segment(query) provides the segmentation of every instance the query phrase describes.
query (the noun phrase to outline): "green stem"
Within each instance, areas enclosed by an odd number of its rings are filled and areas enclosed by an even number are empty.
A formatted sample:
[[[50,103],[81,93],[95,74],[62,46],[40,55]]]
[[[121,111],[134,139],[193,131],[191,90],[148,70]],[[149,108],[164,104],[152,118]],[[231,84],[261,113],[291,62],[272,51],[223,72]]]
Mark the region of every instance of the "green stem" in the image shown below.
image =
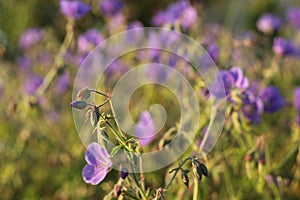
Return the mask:
[[[198,200],[198,187],[199,183],[198,179],[194,178],[194,182],[193,195],[193,200]]]
[[[69,19],[66,25],[66,35],[62,44],[57,55],[56,56],[54,60],[54,64],[45,77],[43,82],[39,87],[36,92],[37,97],[39,97],[43,95],[50,85],[54,79],[60,67],[64,65],[63,57],[67,51],[72,41],[74,34],[73,30],[74,24],[74,20],[70,19]]]
[[[93,92],[105,97],[110,98],[109,96],[103,93],[96,90],[90,89],[88,90],[91,92]]]
[[[134,169],[132,165],[133,164],[129,164],[131,165],[132,173],[133,178],[136,185],[139,191],[139,192],[144,200],[147,200],[146,194],[145,193],[141,187],[136,176]]]
[[[169,181],[164,188],[164,190],[167,190],[170,185],[171,185],[175,178],[177,174],[182,167],[186,162],[186,161],[194,159],[190,157],[186,158],[185,160],[181,162],[178,168],[174,169],[169,172],[170,173],[174,171],[175,171],[175,172]]]

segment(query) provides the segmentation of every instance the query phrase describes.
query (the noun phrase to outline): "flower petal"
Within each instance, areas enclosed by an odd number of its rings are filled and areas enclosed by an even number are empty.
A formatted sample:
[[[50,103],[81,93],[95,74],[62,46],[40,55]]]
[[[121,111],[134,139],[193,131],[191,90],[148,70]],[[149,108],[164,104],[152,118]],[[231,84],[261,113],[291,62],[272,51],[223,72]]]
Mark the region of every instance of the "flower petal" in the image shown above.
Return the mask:
[[[85,182],[90,184],[95,185],[99,184],[105,177],[107,174],[107,168],[98,167],[90,165],[87,165],[83,168],[82,175]]]
[[[85,158],[88,164],[93,165],[100,165],[107,168],[111,166],[111,161],[109,157],[110,157],[106,149],[102,148],[98,143],[94,142],[89,145],[85,154]]]

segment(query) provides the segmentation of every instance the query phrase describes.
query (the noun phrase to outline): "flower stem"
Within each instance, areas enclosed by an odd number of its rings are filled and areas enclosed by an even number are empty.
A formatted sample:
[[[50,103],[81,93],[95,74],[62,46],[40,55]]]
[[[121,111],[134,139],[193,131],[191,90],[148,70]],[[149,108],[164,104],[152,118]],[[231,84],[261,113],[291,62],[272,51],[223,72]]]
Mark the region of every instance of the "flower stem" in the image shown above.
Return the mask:
[[[199,183],[198,179],[194,178],[194,182],[193,195],[193,200],[198,200],[198,187]]]

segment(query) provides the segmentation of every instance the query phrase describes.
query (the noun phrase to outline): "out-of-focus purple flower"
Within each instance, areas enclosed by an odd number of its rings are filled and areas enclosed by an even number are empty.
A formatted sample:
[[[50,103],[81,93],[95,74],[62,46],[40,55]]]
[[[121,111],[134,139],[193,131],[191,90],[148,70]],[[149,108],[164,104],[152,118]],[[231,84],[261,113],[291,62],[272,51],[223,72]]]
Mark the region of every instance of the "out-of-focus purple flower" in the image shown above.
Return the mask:
[[[82,175],[85,182],[93,185],[97,185],[98,184],[104,179],[108,172],[112,164],[110,157],[106,149],[102,148],[98,143],[94,142],[87,147],[87,150],[85,154],[85,159],[87,163],[83,169],[82,171]]]
[[[256,25],[258,29],[259,30],[264,33],[271,33],[276,31],[281,27],[282,23],[282,19],[270,13],[265,13],[259,18]]]
[[[244,89],[248,87],[249,87],[249,82],[247,78],[245,77],[244,76],[241,68],[239,67],[232,67],[229,72],[233,76],[235,85],[238,88]]]
[[[294,55],[295,51],[296,51],[294,45],[289,41],[283,38],[279,37],[275,38],[274,37],[273,45],[273,49],[274,53],[282,56]]]
[[[203,127],[202,134],[199,140],[198,141],[197,146],[199,149],[201,145],[205,136],[207,133],[208,127],[205,127],[204,129]],[[203,149],[206,153],[206,150],[209,150],[211,140],[211,136],[209,135],[208,135],[205,142],[202,151]]]
[[[117,14],[121,11],[123,7],[123,3],[119,0],[105,0],[101,1],[100,5],[100,9],[103,14],[104,15],[108,17],[109,17],[113,16]]]
[[[40,28],[29,28],[31,29],[27,29],[21,36],[19,42],[19,46],[24,50],[25,50],[36,44],[42,40],[44,35],[43,32],[44,31]]]
[[[34,95],[36,91],[43,82],[43,78],[38,76],[32,76],[28,78],[26,82],[25,82],[23,86],[26,93],[30,95]]]
[[[272,86],[267,86],[269,87],[264,88],[260,94],[260,96],[263,102],[264,106],[264,111],[267,113],[272,113],[276,112],[282,108],[285,104],[285,102],[280,92],[276,87]]]
[[[150,142],[154,140],[156,132],[156,128],[151,116],[149,112],[147,111],[141,112],[139,120],[134,129],[134,134],[139,140],[141,145],[144,146],[148,145]]]
[[[231,92],[230,91],[234,84],[234,77],[228,71],[222,70],[217,75],[213,84],[209,87],[210,89],[211,94],[215,96],[217,98],[225,98],[225,95],[227,95]],[[224,85],[225,93],[223,91],[222,85]]]
[[[215,63],[216,62],[219,60],[219,49],[218,47],[215,43],[208,46],[208,52],[211,57]]]
[[[19,67],[20,65],[21,69],[26,70],[30,70],[32,68],[33,64],[31,58],[24,56],[20,56],[22,57],[17,58],[17,63]]]
[[[294,106],[299,113],[300,111],[300,87],[298,87],[294,89],[294,96],[293,100]]]
[[[246,119],[247,119],[251,122],[255,123],[259,123],[261,114],[262,113],[264,108],[262,100],[258,97],[255,97],[251,92],[247,91],[245,91],[243,95],[242,101],[243,101],[242,111]]]
[[[146,75],[148,79],[154,82],[162,82],[166,79],[167,75],[167,71],[163,67],[159,66],[148,66],[146,70]]]
[[[122,62],[123,61],[117,60],[115,61],[109,65],[110,66],[106,69],[105,73],[107,77],[110,77],[117,76],[117,75],[125,73],[128,69],[128,67]]]
[[[169,24],[175,24],[173,23],[178,22],[185,28],[189,28],[196,21],[197,17],[197,12],[195,8],[191,5],[189,1],[185,0],[181,0],[177,2],[170,5],[166,10],[158,12],[153,18],[152,21],[153,25],[158,26],[163,26]]]
[[[65,92],[68,88],[70,83],[70,77],[68,72],[65,72],[65,73],[58,77],[58,79],[56,85],[56,92],[60,94]]]
[[[289,23],[295,27],[296,28],[300,29],[300,8],[294,7],[289,9],[288,10],[286,16]]]
[[[78,0],[71,1],[65,0],[60,0],[60,12],[64,15],[70,18],[75,19],[79,19],[83,17],[90,11],[90,7],[89,5],[82,2]]]
[[[78,45],[78,51],[81,53],[88,53],[101,42],[105,39],[103,37],[101,34],[98,30],[94,29],[91,29],[89,30],[78,37],[77,43]]]

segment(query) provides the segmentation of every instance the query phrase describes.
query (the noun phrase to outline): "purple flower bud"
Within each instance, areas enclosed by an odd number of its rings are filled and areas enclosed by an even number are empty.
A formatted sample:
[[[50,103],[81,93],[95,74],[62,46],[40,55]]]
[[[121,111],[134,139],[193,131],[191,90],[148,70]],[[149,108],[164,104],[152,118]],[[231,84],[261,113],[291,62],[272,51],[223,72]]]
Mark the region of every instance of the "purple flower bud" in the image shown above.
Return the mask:
[[[43,30],[39,28],[29,28],[31,29],[27,29],[21,36],[19,42],[19,46],[24,50],[25,50],[36,44],[42,40],[43,38]]]
[[[121,11],[123,7],[123,3],[119,0],[105,0],[101,1],[100,5],[100,9],[103,15],[104,15],[108,17],[109,17],[113,16],[117,14]]]
[[[36,91],[43,82],[43,78],[38,76],[31,76],[31,77],[27,79],[27,80],[24,84],[24,89],[26,93],[30,95],[34,95]]]
[[[79,110],[85,109],[87,107],[87,103],[85,101],[77,100],[79,101],[75,101],[71,102],[70,106],[73,108],[75,108]]]
[[[300,87],[298,87],[294,89],[294,99],[293,100],[294,106],[299,113],[300,111]]]
[[[274,38],[273,47],[273,49],[274,53],[279,55],[284,56],[294,55],[295,51],[296,51],[294,45],[289,41],[283,38],[277,37],[278,38]]]
[[[147,111],[145,111],[140,114],[140,118],[134,129],[134,135],[138,138],[139,138],[140,143],[142,146],[146,146],[147,145],[154,140],[156,132],[156,128],[151,116],[149,112]]]
[[[257,25],[258,30],[259,30],[264,33],[271,33],[276,31],[281,27],[282,21],[280,18],[274,15],[269,13],[266,13],[262,15],[257,22],[256,27]]]
[[[60,12],[64,15],[70,18],[75,19],[79,19],[85,16],[90,10],[90,6],[78,0],[71,1],[65,0],[60,0]]]
[[[95,47],[104,40],[103,36],[101,34],[98,30],[94,29],[91,29],[89,30],[78,37],[77,43],[78,45],[78,51],[81,53],[88,53]]]
[[[285,102],[280,92],[276,87],[272,86],[267,86],[260,94],[260,96],[263,102],[264,106],[264,111],[267,113],[272,113],[276,112],[282,108],[285,104]]]
[[[76,98],[78,100],[89,99],[91,95],[91,91],[87,88],[84,88],[82,89],[77,93]]]
[[[289,23],[295,27],[295,28],[300,29],[300,8],[294,7],[289,9],[288,10],[286,16]]]
[[[127,169],[123,168],[121,171],[120,176],[122,179],[125,179],[128,175],[129,174]]]

